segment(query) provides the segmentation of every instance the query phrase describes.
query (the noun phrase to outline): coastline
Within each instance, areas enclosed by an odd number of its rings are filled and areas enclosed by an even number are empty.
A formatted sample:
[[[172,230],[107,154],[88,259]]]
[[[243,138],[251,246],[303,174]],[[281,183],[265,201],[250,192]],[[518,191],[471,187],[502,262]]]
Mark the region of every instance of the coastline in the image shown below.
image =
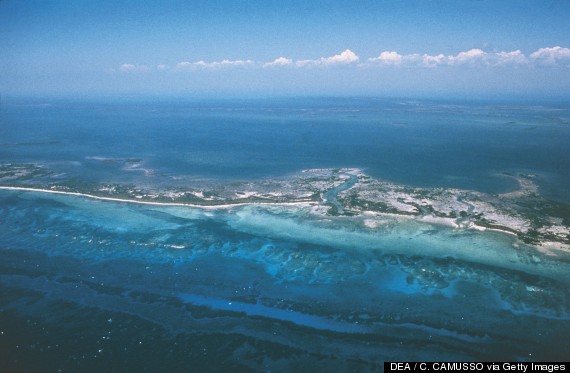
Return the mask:
[[[40,188],[13,186],[0,186],[0,190],[30,192],[74,196],[103,201],[134,204],[152,206],[175,207],[185,207],[206,210],[226,210],[234,207],[267,205],[268,206],[286,206],[315,207],[324,204],[319,202],[309,201],[281,202],[245,202],[227,203],[216,205],[205,205],[177,202],[161,202],[99,196],[87,193],[64,191]],[[376,211],[362,211],[365,215],[380,216],[387,216],[414,220],[423,223],[443,226],[453,229],[460,229],[482,231],[492,231],[518,238],[518,234],[507,229],[502,229],[495,227],[491,228],[478,225],[474,222],[465,226],[457,224],[456,219],[452,218],[431,216],[412,216],[405,214],[401,214]],[[550,247],[550,249],[556,249],[564,251],[569,250],[562,244],[558,247]],[[546,244],[541,242],[535,245],[539,250]],[[550,246],[556,246],[554,243],[550,242]],[[318,214],[320,212],[313,211]]]
[[[127,203],[158,206],[186,207],[210,210],[223,209],[227,209],[238,206],[259,205],[272,205],[295,206],[310,206],[315,204],[315,202],[308,201],[286,202],[241,202],[231,204],[209,205],[204,205],[176,202],[159,202],[135,200],[100,196],[85,193],[75,192],[70,192],[38,188],[7,186],[0,186],[0,190],[7,190],[31,192],[67,195],[105,201]]]
[[[8,178],[7,185],[0,185],[0,190],[43,193],[73,196],[103,201],[165,207],[184,207],[202,210],[227,210],[248,206],[257,207],[286,206],[306,209],[317,218],[328,218],[336,216],[390,216],[465,232],[474,231],[490,231],[509,236],[515,240],[514,247],[518,241],[544,251],[558,250],[570,254],[570,228],[563,218],[570,207],[540,197],[533,175],[507,175],[518,182],[519,190],[505,194],[491,195],[471,190],[434,188],[429,189],[397,184],[371,178],[361,168],[306,169],[286,181],[267,180],[256,183],[208,186],[197,189],[178,188],[159,191],[142,189],[136,186],[116,184],[72,185],[25,185],[11,184],[15,180],[27,180],[50,172],[33,165],[5,165],[3,171]],[[370,230],[377,225],[370,221],[366,225]]]
[[[424,223],[429,224],[444,226],[454,229],[460,229],[473,230],[482,232],[487,231],[492,231],[504,234],[507,234],[514,237],[519,237],[516,233],[505,229],[495,228],[490,228],[478,225],[474,222],[467,226],[461,226],[457,224],[455,218],[450,218],[430,216],[414,216],[403,214],[373,211],[363,211],[363,214],[375,216],[380,216],[393,217],[413,220]]]

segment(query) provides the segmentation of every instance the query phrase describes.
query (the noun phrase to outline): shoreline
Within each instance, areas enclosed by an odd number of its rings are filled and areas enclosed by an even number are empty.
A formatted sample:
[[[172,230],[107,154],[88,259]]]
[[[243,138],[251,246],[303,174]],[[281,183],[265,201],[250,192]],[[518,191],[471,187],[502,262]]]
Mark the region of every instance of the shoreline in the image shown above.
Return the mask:
[[[375,216],[383,216],[400,218],[414,220],[422,223],[429,224],[444,226],[454,229],[458,229],[473,230],[481,232],[492,231],[513,236],[514,238],[519,236],[515,233],[505,229],[484,227],[479,225],[474,222],[468,226],[461,226],[457,224],[454,218],[439,217],[427,216],[412,216],[404,214],[389,213],[387,212],[369,211],[366,210],[362,213]]]
[[[8,190],[30,192],[54,194],[75,196],[104,201],[126,203],[155,206],[178,207],[187,207],[208,210],[229,209],[233,207],[260,205],[293,206],[303,206],[308,207],[318,205],[320,203],[311,201],[301,202],[249,202],[229,203],[217,205],[204,205],[176,202],[157,202],[99,196],[86,193],[61,191],[48,189],[27,187],[7,186],[0,186],[0,190]],[[363,211],[363,212],[379,216],[390,216],[415,220],[421,222],[428,224],[442,225],[454,229],[473,229],[479,231],[494,231],[518,237],[516,233],[498,228],[491,228],[480,226],[474,223],[471,227],[462,227],[457,224],[453,218],[439,218],[433,219],[426,216],[421,217],[402,214],[371,211]]]
[[[45,193],[52,194],[67,195],[105,201],[137,204],[157,206],[186,207],[201,209],[208,209],[212,210],[219,209],[228,209],[234,207],[253,205],[272,205],[295,206],[310,206],[316,204],[316,202],[307,201],[289,202],[249,202],[229,203],[217,205],[204,205],[176,202],[158,202],[109,197],[99,196],[91,194],[76,192],[70,192],[38,188],[7,186],[0,186],[0,190],[8,190],[30,192]]]
[[[42,193],[73,196],[103,201],[163,207],[185,207],[203,210],[228,210],[235,207],[252,206],[288,206],[311,207],[317,207],[324,204],[314,201],[276,202],[247,202],[227,203],[216,205],[206,205],[178,202],[158,202],[100,196],[86,193],[55,190],[39,188],[15,186],[0,186],[1,190]],[[460,230],[491,231],[517,238],[520,236],[507,228],[503,229],[496,227],[487,227],[479,225],[475,222],[471,222],[468,226],[462,226],[458,224],[454,218],[439,217],[431,216],[412,216],[404,214],[391,213],[376,211],[362,211],[364,215],[383,216],[388,216],[414,220],[421,223],[444,226],[456,230]],[[555,249],[567,252],[570,248],[562,242],[555,243],[546,241],[531,245],[541,251],[545,251],[544,244],[551,243],[547,246],[555,246],[560,245],[557,247],[549,247],[549,249]]]

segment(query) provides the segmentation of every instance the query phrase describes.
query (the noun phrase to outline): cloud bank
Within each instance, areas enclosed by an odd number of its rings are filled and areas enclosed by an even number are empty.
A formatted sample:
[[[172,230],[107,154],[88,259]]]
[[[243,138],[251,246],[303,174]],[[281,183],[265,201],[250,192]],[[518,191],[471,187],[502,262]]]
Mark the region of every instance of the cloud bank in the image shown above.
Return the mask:
[[[341,65],[345,65],[360,61],[359,58],[355,53],[348,49],[339,54],[329,57],[322,57],[318,59],[308,60],[300,60],[295,62],[296,66],[300,67],[321,66]]]
[[[293,61],[290,59],[283,57],[279,57],[274,60],[275,61],[264,63],[263,66],[264,68],[272,67],[289,66],[293,64]]]
[[[175,67],[176,70],[185,70],[208,69],[213,69],[227,67],[244,67],[251,66],[255,65],[255,62],[251,60],[229,60],[225,59],[221,61],[207,62],[201,60],[194,62],[183,61],[176,64]]]
[[[401,63],[402,63],[404,57],[396,52],[394,51],[383,51],[378,57],[374,58],[369,58],[368,61],[374,62],[378,62],[390,65],[397,65]]]
[[[555,65],[560,62],[570,63],[570,48],[563,48],[559,46],[548,48],[541,48],[531,54],[530,58],[541,63],[549,65]]]
[[[394,51],[384,51],[378,57],[370,58],[366,61],[371,65],[412,66],[434,68],[440,66],[469,66],[473,67],[482,66],[526,65],[529,65],[531,61],[519,50],[507,52],[506,51],[489,53],[479,49],[471,49],[469,50],[460,52],[454,55],[447,55],[441,54],[433,55],[425,54],[421,55],[416,53],[415,54],[401,55]],[[552,59],[547,56],[542,59]],[[558,51],[557,55],[563,54]]]
[[[332,56],[313,59],[294,60],[283,56],[278,57],[268,62],[257,62],[249,59],[245,60],[232,60],[226,59],[219,61],[207,62],[200,60],[195,62],[183,61],[177,63],[172,67],[165,64],[160,64],[155,67],[125,63],[120,66],[118,70],[123,73],[149,72],[153,70],[164,71],[193,71],[211,69],[242,68],[246,67],[267,69],[290,68],[325,68],[333,66],[348,66],[371,67],[377,66],[431,68],[446,66],[453,67],[483,67],[520,66],[537,67],[544,66],[570,68],[570,49],[559,46],[540,48],[527,56],[521,50],[494,52],[487,52],[477,48],[459,52],[454,55],[437,54],[433,55],[416,53],[410,54],[401,54],[396,51],[383,51],[376,57],[370,57],[360,64],[360,57],[349,49]]]

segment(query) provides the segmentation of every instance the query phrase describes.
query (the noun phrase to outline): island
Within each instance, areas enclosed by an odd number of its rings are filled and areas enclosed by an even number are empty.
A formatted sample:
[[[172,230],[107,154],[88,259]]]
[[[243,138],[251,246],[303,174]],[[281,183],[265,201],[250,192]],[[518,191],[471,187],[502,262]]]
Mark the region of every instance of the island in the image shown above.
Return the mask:
[[[31,191],[66,194],[119,202],[174,206],[185,206],[208,209],[223,209],[252,204],[294,205],[307,208],[309,213],[325,216],[358,216],[371,219],[362,219],[364,226],[372,230],[377,228],[377,216],[395,216],[465,230],[492,230],[515,236],[522,243],[533,245],[545,254],[554,254],[558,251],[570,252],[570,205],[542,197],[533,175],[504,173],[500,176],[514,179],[518,184],[518,189],[503,194],[492,194],[471,190],[415,187],[374,179],[358,168],[313,169],[303,170],[288,177],[226,183],[218,182],[203,182],[198,185],[159,187],[151,187],[120,183],[97,183],[59,175],[44,164],[5,163],[0,165],[0,189]],[[131,166],[137,160],[105,159],[104,162],[123,162]]]

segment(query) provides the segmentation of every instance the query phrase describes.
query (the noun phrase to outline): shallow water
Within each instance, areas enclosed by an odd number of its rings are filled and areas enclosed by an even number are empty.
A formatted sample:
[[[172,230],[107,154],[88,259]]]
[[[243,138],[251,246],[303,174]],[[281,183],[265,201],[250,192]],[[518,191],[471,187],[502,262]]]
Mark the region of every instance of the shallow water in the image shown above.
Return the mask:
[[[0,370],[87,371],[288,371],[293,370],[380,371],[384,360],[564,360],[570,353],[566,338],[570,333],[570,256],[548,256],[506,234],[453,229],[397,216],[331,216],[315,214],[303,206],[249,205],[213,210],[104,201],[67,195],[1,190],[0,199]],[[38,162],[63,174],[57,177],[100,182],[124,182],[155,187],[174,184],[205,185],[274,176],[282,178],[305,167],[362,166],[371,174],[424,186],[463,187],[496,192],[514,187],[500,172],[535,172],[544,191],[552,180],[561,181],[551,194],[567,198],[568,158],[561,145],[568,129],[544,114],[544,108],[443,107],[427,103],[371,102],[308,102],[288,102],[266,106],[247,103],[243,112],[234,106],[183,106],[179,104],[86,106],[66,106],[59,102],[47,107],[13,106],[2,112],[2,121],[20,129],[11,132],[2,126],[1,162]],[[552,164],[549,157],[560,157],[560,163]],[[556,111],[559,119],[568,113]]]
[[[262,370],[281,366],[286,370],[297,364],[318,366],[323,360],[344,370],[377,370],[383,360],[469,359],[544,360],[561,359],[569,353],[565,338],[569,332],[569,261],[545,257],[527,248],[514,249],[510,238],[496,234],[459,233],[448,228],[403,221],[372,232],[361,227],[350,227],[340,218],[312,220],[287,209],[241,207],[226,211],[210,212],[177,207],[152,207],[38,193],[0,192],[2,257],[3,317],[31,328],[24,334],[4,324],[4,349],[10,357],[7,369],[91,369],[132,367],[137,342],[152,343],[155,355],[172,353],[174,341],[190,351],[186,362],[198,370],[226,366],[236,368]],[[159,363],[173,368],[181,363],[150,356],[149,369]],[[196,360],[196,341],[203,338],[208,353]],[[77,335],[85,339],[78,345],[73,342]],[[28,357],[42,357],[37,364]],[[214,348],[205,340],[217,340]],[[245,349],[245,358],[235,356]]]

